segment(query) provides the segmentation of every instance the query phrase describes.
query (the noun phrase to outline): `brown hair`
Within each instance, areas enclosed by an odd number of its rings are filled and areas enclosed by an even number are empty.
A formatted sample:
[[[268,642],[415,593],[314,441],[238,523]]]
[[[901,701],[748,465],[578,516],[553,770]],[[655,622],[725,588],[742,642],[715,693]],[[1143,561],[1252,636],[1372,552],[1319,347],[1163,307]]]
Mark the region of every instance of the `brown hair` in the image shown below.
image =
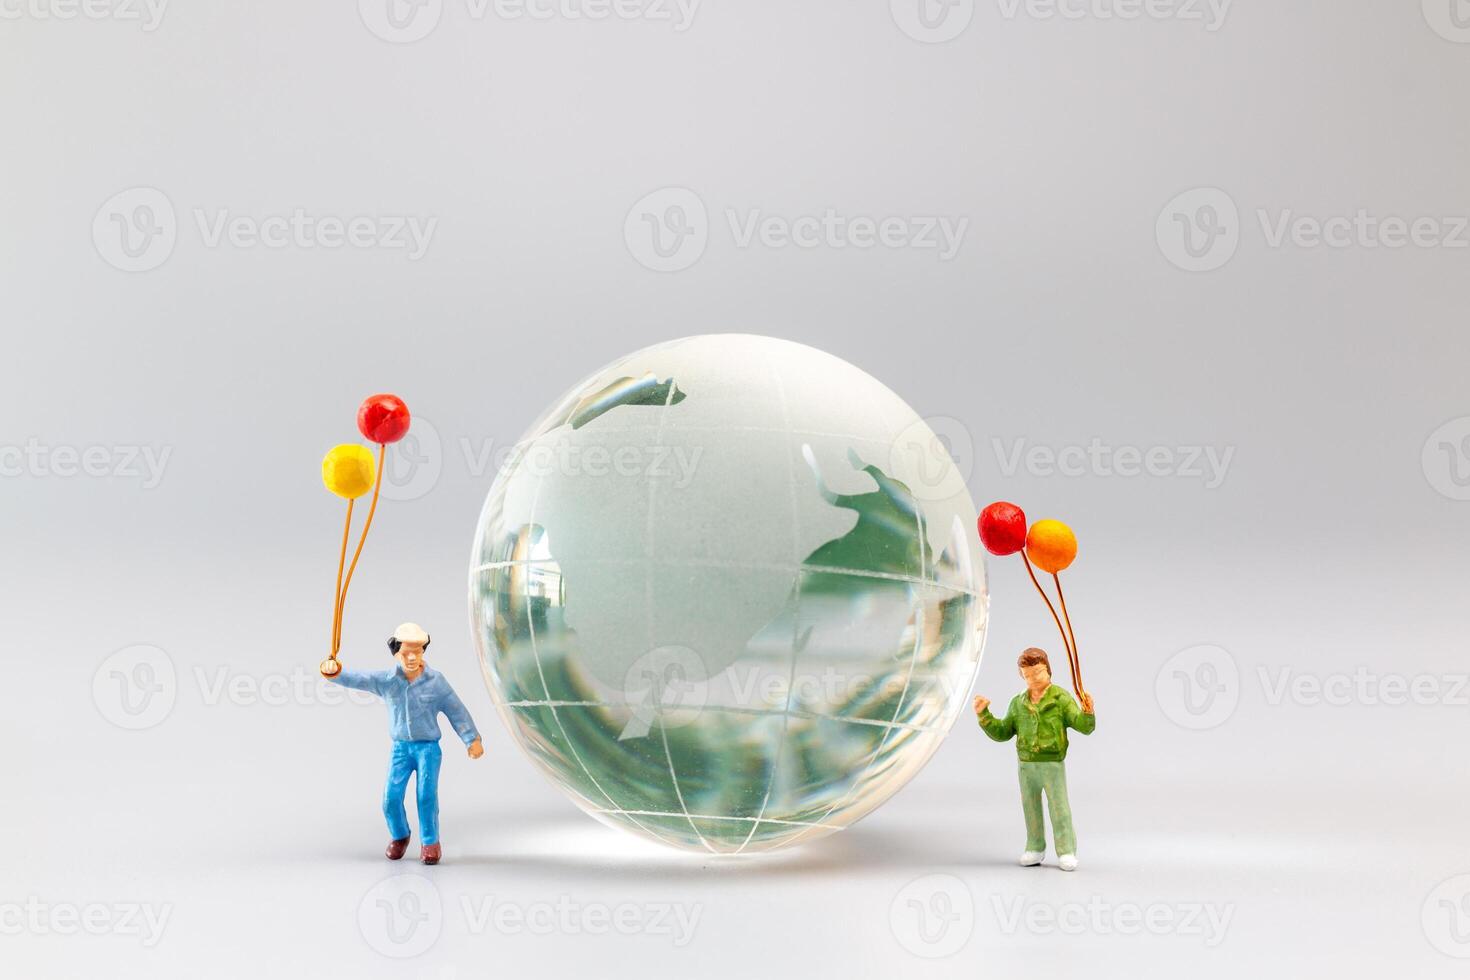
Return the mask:
[[[1040,664],[1045,665],[1050,673],[1051,669],[1047,653],[1040,648],[1033,647],[1025,649],[1018,659],[1018,667],[1022,669]]]

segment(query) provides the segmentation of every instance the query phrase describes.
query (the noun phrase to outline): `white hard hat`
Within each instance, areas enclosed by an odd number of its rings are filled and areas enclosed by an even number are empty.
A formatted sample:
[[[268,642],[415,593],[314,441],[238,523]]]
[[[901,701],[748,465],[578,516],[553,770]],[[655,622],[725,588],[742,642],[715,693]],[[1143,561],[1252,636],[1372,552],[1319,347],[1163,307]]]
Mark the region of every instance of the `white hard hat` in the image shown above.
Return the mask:
[[[408,622],[398,626],[393,633],[393,639],[401,643],[428,643],[430,638],[428,634],[418,625],[414,623]]]

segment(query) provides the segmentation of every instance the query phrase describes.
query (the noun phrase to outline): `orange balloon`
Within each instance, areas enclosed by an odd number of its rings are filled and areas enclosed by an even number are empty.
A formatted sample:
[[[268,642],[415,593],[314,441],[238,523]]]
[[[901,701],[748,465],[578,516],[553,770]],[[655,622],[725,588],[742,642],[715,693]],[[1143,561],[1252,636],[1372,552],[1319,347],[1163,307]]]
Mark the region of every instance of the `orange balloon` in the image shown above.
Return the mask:
[[[1043,520],[1033,523],[1027,534],[1026,554],[1032,564],[1046,572],[1055,574],[1069,567],[1075,559],[1077,552],[1077,539],[1069,526],[1062,522],[1054,520]]]

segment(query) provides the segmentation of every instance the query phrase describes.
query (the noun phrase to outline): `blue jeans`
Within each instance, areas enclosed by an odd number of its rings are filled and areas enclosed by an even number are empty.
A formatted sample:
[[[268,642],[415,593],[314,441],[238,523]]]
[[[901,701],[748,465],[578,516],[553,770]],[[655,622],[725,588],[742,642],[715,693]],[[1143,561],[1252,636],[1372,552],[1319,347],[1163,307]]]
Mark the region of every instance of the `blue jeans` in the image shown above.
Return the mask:
[[[383,799],[383,810],[392,839],[397,840],[410,837],[410,830],[405,811],[404,799],[410,775],[416,773],[416,800],[422,844],[429,845],[439,843],[438,800],[438,780],[442,757],[439,741],[412,741],[394,740],[387,783]]]

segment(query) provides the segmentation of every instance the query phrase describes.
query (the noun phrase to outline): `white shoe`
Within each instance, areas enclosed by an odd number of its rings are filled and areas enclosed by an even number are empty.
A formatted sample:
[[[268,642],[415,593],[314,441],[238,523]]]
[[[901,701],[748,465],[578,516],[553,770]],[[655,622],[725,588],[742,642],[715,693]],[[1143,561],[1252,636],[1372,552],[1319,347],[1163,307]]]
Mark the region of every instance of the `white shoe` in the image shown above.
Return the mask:
[[[1019,859],[1019,864],[1024,867],[1031,867],[1040,865],[1044,858],[1044,852],[1027,851],[1022,854]]]
[[[1078,866],[1078,860],[1076,856],[1072,854],[1067,854],[1058,856],[1058,864],[1061,870],[1071,872],[1076,870]]]

